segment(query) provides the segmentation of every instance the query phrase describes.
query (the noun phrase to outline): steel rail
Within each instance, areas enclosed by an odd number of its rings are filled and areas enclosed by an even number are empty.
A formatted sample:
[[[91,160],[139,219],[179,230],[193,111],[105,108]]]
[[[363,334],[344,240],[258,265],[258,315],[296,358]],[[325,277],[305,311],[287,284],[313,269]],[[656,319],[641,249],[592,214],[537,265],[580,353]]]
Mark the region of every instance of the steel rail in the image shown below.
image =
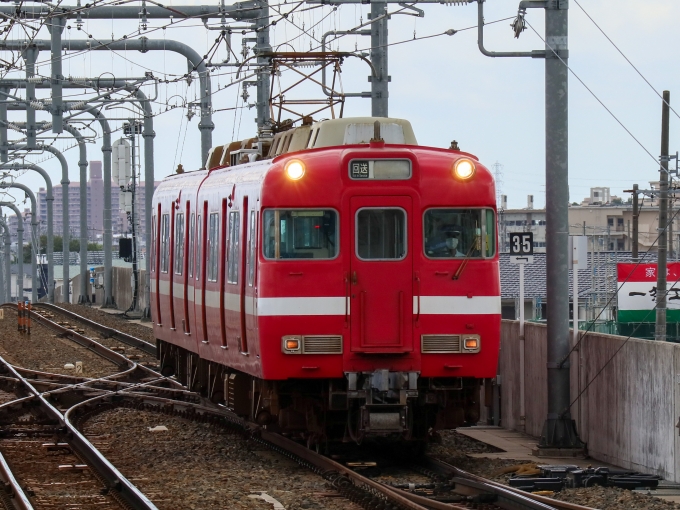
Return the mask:
[[[555,508],[563,510],[597,510],[592,508],[539,495],[525,492],[479,476],[467,472],[449,464],[434,458],[427,456],[423,460],[423,464],[429,469],[438,473],[454,477],[453,482],[466,483],[461,480],[467,480],[472,482],[483,483],[494,488],[500,499],[507,500],[510,505],[508,508],[519,508],[516,506],[512,506],[512,502],[516,496],[526,500],[531,500],[544,506],[534,508]]]
[[[66,437],[73,450],[90,464],[106,482],[110,489],[134,510],[157,510],[156,506],[138,489],[121,474],[85,437],[65,419],[64,415],[50,403],[46,399],[30,382],[19,374],[4,358],[0,357],[0,363],[20,381],[23,387],[37,398],[42,409],[50,416],[58,421],[61,425],[66,427]]]
[[[56,305],[47,303],[35,303],[33,308],[43,308],[55,313],[61,314],[68,317],[73,320],[85,324],[108,337],[119,341],[143,351],[144,352],[155,357],[158,353],[155,345],[127,334],[113,328],[108,327],[86,318]]]
[[[33,507],[20,485],[17,479],[15,478],[2,454],[0,452],[0,479],[4,482],[5,486],[10,488],[11,492],[7,495],[11,498],[11,502],[17,510],[33,510]]]

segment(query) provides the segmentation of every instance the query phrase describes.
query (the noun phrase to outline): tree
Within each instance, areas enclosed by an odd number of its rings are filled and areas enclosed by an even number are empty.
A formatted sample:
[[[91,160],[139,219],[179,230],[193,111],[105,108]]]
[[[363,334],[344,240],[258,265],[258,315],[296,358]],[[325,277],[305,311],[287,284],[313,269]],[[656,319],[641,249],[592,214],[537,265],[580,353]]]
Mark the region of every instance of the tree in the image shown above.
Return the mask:
[[[63,252],[63,240],[62,236],[53,236],[53,252]],[[79,252],[80,248],[80,243],[79,239],[70,239],[69,244],[69,252]],[[95,242],[89,242],[87,246],[88,251],[102,251],[103,249],[102,245]],[[41,235],[40,240],[40,249],[41,253],[46,253],[47,245],[47,235]]]
[[[32,244],[28,244],[23,246],[23,262],[26,264],[31,263],[32,257]]]

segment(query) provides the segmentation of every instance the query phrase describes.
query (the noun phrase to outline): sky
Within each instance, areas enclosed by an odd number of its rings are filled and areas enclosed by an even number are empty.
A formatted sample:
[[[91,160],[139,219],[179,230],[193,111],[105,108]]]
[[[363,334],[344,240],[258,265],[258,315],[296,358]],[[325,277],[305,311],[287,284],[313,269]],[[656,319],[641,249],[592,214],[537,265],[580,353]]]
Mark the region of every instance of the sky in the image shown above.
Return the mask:
[[[411,120],[419,144],[445,148],[456,139],[461,149],[474,154],[488,167],[501,169],[500,191],[508,197],[509,208],[525,208],[528,194],[533,194],[537,209],[545,204],[544,60],[525,58],[488,58],[477,49],[477,3],[466,5],[420,4],[426,15],[421,18],[395,12],[389,23],[390,116]],[[637,182],[642,190],[658,178],[661,122],[661,90],[671,90],[671,108],[676,104],[680,113],[680,95],[675,98],[680,72],[674,57],[680,41],[675,23],[680,17],[680,3],[664,0],[603,2],[599,0],[571,0],[569,15],[569,172],[570,202],[579,202],[588,195],[590,187],[609,186],[613,195],[628,196],[622,192]],[[189,121],[182,105],[197,99],[197,82],[171,81],[187,72],[184,58],[169,52],[108,52],[72,53],[65,56],[63,67],[65,76],[96,76],[137,77],[148,71],[173,83],[159,85],[154,111],[156,180],[173,172],[179,162],[188,170],[200,167],[200,140],[197,115]],[[322,33],[332,30],[348,30],[366,21],[370,6],[358,4],[339,7],[322,6],[293,15],[292,22],[278,22],[272,33],[272,45],[284,51],[303,51],[317,47]],[[63,39],[81,39],[90,34],[97,40],[138,36],[186,42],[202,55],[213,45],[217,32],[205,30],[197,20],[161,28],[166,22],[152,19],[144,32],[137,21],[84,20],[83,31],[76,30],[75,20],[70,20]],[[255,110],[246,106],[254,100],[255,88],[248,88],[250,97],[243,108],[242,87],[232,84],[235,68],[229,67],[212,72],[214,120],[213,146],[256,135]],[[544,10],[531,8],[525,17],[529,25],[519,39],[514,39],[509,20],[490,23],[517,15],[517,0],[486,0],[485,5],[485,47],[495,51],[529,51],[542,48]],[[367,66],[358,59],[348,59],[343,66],[342,82],[345,92],[370,91]],[[368,52],[370,37],[348,36],[331,43],[331,50]],[[70,181],[78,181],[78,150],[70,137],[55,142],[56,147],[64,151],[70,166]],[[371,107],[369,99],[347,98],[344,116],[370,116]],[[101,132],[96,124],[82,132],[89,136],[88,159],[101,160]],[[59,164],[47,153],[26,158],[46,168],[56,186],[61,177]],[[105,111],[115,129],[137,112],[129,107]],[[670,153],[680,150],[680,117],[671,111]],[[38,174],[27,172],[16,179],[36,190],[43,185]],[[38,74],[49,77],[49,52],[40,52]],[[170,6],[216,4],[214,0],[199,2],[172,0]],[[232,48],[239,58],[242,44],[240,32],[233,35]],[[221,43],[214,61],[226,59],[226,43]],[[10,33],[9,39],[25,39],[25,32],[17,28]],[[10,112],[10,120],[25,122],[24,113]],[[280,78],[281,87],[291,83],[292,76],[285,72]],[[319,89],[305,88],[302,92],[320,98]],[[272,9],[290,10],[293,1]],[[50,34],[43,28],[37,38],[48,39]],[[50,120],[48,114],[38,111],[38,120]],[[144,89],[147,96],[155,97],[154,87]],[[397,4],[389,4],[389,12],[402,10]],[[22,208],[25,197],[14,193]],[[455,35],[437,35],[454,28]],[[43,90],[38,97],[49,97],[49,90]],[[21,77],[23,70],[6,75]],[[22,135],[10,131],[11,140]],[[585,12],[600,26],[605,37]]]

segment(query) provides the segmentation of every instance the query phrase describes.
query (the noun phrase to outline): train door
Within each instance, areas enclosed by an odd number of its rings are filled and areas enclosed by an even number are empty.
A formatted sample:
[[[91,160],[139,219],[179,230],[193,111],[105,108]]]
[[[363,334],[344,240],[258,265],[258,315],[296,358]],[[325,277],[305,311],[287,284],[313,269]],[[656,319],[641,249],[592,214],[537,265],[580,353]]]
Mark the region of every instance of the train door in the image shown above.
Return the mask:
[[[248,211],[248,196],[243,196],[241,236],[240,244],[241,248],[240,258],[239,264],[240,268],[239,292],[240,300],[239,306],[240,310],[241,352],[248,352],[247,326],[246,321],[246,282],[247,274],[245,268],[247,257]]]
[[[351,351],[356,352],[410,352],[413,348],[413,297],[412,202],[410,197],[363,196],[350,198],[352,233],[350,281],[351,285]]]

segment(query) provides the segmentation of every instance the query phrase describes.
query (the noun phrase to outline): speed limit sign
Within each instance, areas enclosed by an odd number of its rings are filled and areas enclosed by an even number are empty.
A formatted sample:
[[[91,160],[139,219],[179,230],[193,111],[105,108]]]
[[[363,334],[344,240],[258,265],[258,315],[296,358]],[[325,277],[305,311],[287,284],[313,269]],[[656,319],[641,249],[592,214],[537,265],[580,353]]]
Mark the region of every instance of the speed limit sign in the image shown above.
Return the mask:
[[[514,233],[509,233],[510,239],[510,262],[517,264],[525,264],[533,262],[533,233],[529,232],[516,232]]]

